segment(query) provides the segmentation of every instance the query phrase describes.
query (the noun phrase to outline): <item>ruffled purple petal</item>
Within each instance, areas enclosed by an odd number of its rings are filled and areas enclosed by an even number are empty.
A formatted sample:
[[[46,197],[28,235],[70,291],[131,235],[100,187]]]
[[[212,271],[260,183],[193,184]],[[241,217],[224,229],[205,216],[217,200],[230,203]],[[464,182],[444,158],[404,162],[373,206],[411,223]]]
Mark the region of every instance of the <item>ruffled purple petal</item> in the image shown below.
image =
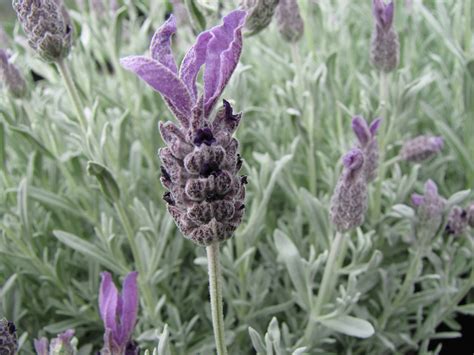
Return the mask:
[[[133,331],[136,321],[138,309],[138,302],[139,300],[138,295],[137,278],[138,272],[130,272],[124,280],[122,288],[122,308],[120,318],[121,328],[121,332],[120,343],[125,344],[129,341]]]
[[[241,30],[245,23],[246,11],[236,10],[224,17],[222,25],[214,27],[210,31],[213,37],[209,42],[207,48],[207,55],[205,64],[204,79],[204,116],[208,117],[218,98],[224,89],[237,65],[242,49],[242,37]]]
[[[191,99],[188,91],[182,81],[172,71],[156,60],[142,56],[129,56],[120,60],[121,64],[124,68],[133,72],[162,95],[176,116],[185,127],[188,125],[188,119],[191,113]]]
[[[348,170],[353,171],[358,169],[362,166],[364,162],[364,158],[363,153],[360,149],[356,148],[352,148],[350,151],[343,156],[343,164]]]
[[[49,342],[47,338],[43,337],[42,338],[34,340],[34,347],[37,354],[38,355],[48,355],[49,353]]]
[[[112,280],[110,273],[104,271],[101,275],[102,279],[100,287],[99,296],[99,309],[101,317],[104,323],[104,328],[115,330],[116,328],[117,305],[118,299],[118,292]]]
[[[172,14],[167,21],[163,25],[158,28],[153,37],[150,45],[150,49],[151,57],[162,64],[171,71],[176,74],[178,73],[177,67],[174,58],[171,48],[171,39],[172,35],[176,33],[176,20]]]
[[[367,124],[366,120],[361,116],[355,116],[352,120],[352,128],[360,144],[360,146],[365,147],[368,143],[371,137],[371,133]]]

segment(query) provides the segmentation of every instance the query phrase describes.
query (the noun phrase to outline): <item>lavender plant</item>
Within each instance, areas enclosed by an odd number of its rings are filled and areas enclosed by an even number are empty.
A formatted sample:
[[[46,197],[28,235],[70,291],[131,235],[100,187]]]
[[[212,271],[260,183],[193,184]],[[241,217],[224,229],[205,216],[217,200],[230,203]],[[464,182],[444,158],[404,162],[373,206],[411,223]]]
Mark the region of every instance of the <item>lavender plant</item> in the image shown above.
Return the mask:
[[[472,7],[469,1],[413,2],[408,9],[402,1],[394,1],[400,48],[399,65],[390,74],[373,70],[367,57],[373,23],[364,20],[373,2],[334,1],[298,1],[305,28],[299,43],[284,42],[275,23],[247,41],[224,94],[234,111],[241,112],[246,122],[231,134],[238,140],[243,163],[239,173],[247,176],[244,216],[233,236],[219,245],[226,346],[230,354],[292,354],[345,353],[362,354],[415,353],[428,354],[457,353],[450,345],[463,344],[473,302],[473,195],[471,191],[474,166],[471,158],[472,32],[468,15]],[[209,272],[206,252],[183,237],[161,196],[170,190],[159,184],[160,160],[156,158],[158,146],[171,151],[184,142],[196,150],[218,146],[213,124],[227,106],[218,98],[205,120],[217,142],[197,146],[186,137],[167,144],[156,131],[171,124],[172,114],[162,99],[121,68],[120,58],[131,53],[145,53],[153,33],[171,9],[167,2],[120,2],[118,10],[99,16],[91,6],[68,8],[75,44],[63,60],[79,99],[79,114],[70,98],[57,64],[46,61],[28,46],[28,36],[0,5],[0,21],[7,33],[9,58],[20,70],[28,84],[28,97],[18,100],[7,89],[0,94],[0,317],[15,322],[18,354],[35,354],[34,339],[52,339],[74,328],[78,354],[95,354],[104,348],[104,324],[99,307],[100,271],[107,270],[120,281],[132,270],[138,270],[139,306],[131,338],[144,354],[214,354],[215,350],[208,286],[203,280]],[[377,177],[367,185],[368,209],[362,224],[340,234],[339,242],[330,214],[331,198],[346,167],[337,162],[352,148],[361,151],[366,165],[365,139],[380,145]],[[402,162],[399,147],[409,140],[430,131],[443,138],[444,148],[417,164]],[[186,1],[189,10],[198,5],[209,28],[217,24],[218,14],[232,11],[237,2]],[[178,23],[179,33],[171,45],[178,61],[195,42],[193,29]],[[436,194],[429,188],[430,199],[439,203],[435,223],[424,221],[424,183],[429,179],[437,183]],[[384,117],[375,136],[367,133],[375,119],[362,124],[362,141],[351,131],[350,120],[357,114],[362,118]],[[196,96],[205,95],[205,67],[196,77]],[[409,200],[413,193],[421,194],[418,207]],[[181,131],[187,131],[179,120],[172,123]]]

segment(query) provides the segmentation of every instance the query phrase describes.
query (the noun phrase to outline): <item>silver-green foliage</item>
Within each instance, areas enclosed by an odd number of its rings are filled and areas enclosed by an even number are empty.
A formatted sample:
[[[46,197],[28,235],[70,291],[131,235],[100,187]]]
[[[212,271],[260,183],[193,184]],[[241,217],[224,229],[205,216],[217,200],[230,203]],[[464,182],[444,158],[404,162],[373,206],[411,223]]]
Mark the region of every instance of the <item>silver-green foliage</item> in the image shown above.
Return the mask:
[[[295,46],[282,42],[274,25],[260,35],[246,39],[242,60],[224,97],[245,114],[238,134],[244,159],[243,171],[249,179],[246,218],[234,237],[222,246],[225,318],[230,354],[261,354],[346,353],[376,354],[414,350],[426,354],[431,339],[458,337],[461,330],[455,318],[457,313],[473,314],[473,230],[455,238],[444,235],[442,228],[430,234],[416,229],[416,212],[410,206],[410,193],[420,191],[428,177],[436,181],[449,206],[473,200],[471,192],[455,193],[474,186],[472,106],[468,98],[474,91],[472,27],[468,20],[469,1],[415,2],[411,11],[398,0],[395,25],[400,36],[400,66],[389,78],[390,97],[385,108],[379,106],[378,76],[368,61],[371,29],[369,1],[300,1],[306,27],[303,39]],[[157,124],[172,117],[160,97],[119,67],[119,56],[144,52],[154,29],[162,23],[166,6],[146,0],[122,6],[116,13],[100,16],[70,10],[78,34],[69,58],[72,74],[85,107],[86,124],[82,129],[56,69],[37,58],[22,40],[18,24],[14,26],[16,63],[26,74],[30,69],[45,79],[34,83],[29,77],[30,100],[19,100],[1,92],[0,105],[0,315],[16,322],[21,350],[31,354],[33,338],[74,328],[84,355],[102,343],[102,327],[97,308],[99,271],[108,270],[119,276],[140,268],[140,312],[135,337],[143,348],[152,349],[156,343],[156,329],[163,329],[156,354],[210,354],[214,349],[208,296],[205,251],[182,239],[164,207],[156,149],[163,146]],[[335,281],[319,315],[313,312],[334,231],[328,218],[329,201],[341,169],[340,156],[355,143],[350,127],[351,116],[377,117],[386,109],[382,177],[369,187],[369,212],[362,227],[345,236]],[[446,146],[441,154],[421,166],[401,163],[395,158],[404,139],[427,133],[444,136]],[[189,28],[181,28],[174,42],[180,55],[194,37]],[[100,180],[87,172],[88,164],[108,173]],[[443,322],[453,331],[436,334],[435,328]]]

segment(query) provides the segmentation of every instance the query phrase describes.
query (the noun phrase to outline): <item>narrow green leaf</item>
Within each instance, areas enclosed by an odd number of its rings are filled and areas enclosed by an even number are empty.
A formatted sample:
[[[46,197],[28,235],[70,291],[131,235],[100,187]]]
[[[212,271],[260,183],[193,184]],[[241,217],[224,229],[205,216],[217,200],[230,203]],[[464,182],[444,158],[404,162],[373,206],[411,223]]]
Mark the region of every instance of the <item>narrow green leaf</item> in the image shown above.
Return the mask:
[[[336,331],[347,335],[352,336],[359,338],[368,338],[374,334],[374,328],[370,323],[365,320],[350,316],[343,315],[335,318],[325,319],[320,320],[320,323],[329,328]]]

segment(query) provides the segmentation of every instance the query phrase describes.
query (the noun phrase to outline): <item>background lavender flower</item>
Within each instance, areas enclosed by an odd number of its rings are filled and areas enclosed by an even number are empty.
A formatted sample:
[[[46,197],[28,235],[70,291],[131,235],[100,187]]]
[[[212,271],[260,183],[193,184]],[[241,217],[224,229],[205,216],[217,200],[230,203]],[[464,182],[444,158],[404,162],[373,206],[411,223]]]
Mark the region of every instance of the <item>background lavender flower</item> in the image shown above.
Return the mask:
[[[0,48],[0,82],[4,84],[8,91],[14,96],[19,98],[24,97],[27,93],[27,89],[26,82],[22,75],[18,69],[14,64],[10,62],[8,53],[3,49]]]
[[[352,121],[352,128],[358,140],[358,147],[364,152],[364,174],[367,182],[371,182],[376,179],[379,160],[379,149],[376,134],[381,122],[380,118],[375,119],[369,126],[364,118],[360,116],[355,116]]]
[[[58,61],[66,57],[70,50],[72,43],[72,35],[73,29],[71,21],[62,0],[14,0],[13,5],[19,20],[28,38],[28,43],[44,60],[51,61]]]
[[[363,151],[357,148],[352,148],[343,158],[344,169],[340,177],[331,200],[330,211],[330,217],[338,232],[344,232],[359,226],[363,223],[367,207],[367,184],[364,173],[364,156]]]
[[[412,196],[412,202],[417,208],[418,223],[423,226],[432,230],[438,229],[441,223],[445,202],[443,198],[439,196],[437,186],[432,180],[428,180],[425,184],[424,189],[424,195],[414,194]]]
[[[224,101],[223,107],[218,111],[212,121],[209,118],[218,98],[224,89],[238,62],[242,46],[241,30],[245,19],[245,12],[236,10],[224,17],[223,24],[200,34],[195,44],[188,52],[182,62],[179,73],[171,52],[170,44],[171,36],[176,30],[175,20],[173,16],[156,32],[150,47],[152,58],[135,56],[122,59],[122,65],[138,75],[163,96],[181,125],[180,127],[172,123],[160,124],[160,132],[168,147],[160,149],[159,153],[162,164],[162,183],[170,191],[164,195],[169,211],[184,236],[201,245],[206,246],[218,241],[222,241],[230,237],[241,221],[244,209],[245,179],[237,175],[241,162],[238,152],[238,142],[232,135],[241,120],[241,114],[234,114],[230,103]],[[198,95],[196,87],[197,74],[204,64],[204,89],[202,95]]]
[[[384,0],[373,0],[373,14],[375,21],[374,29],[372,35],[370,57],[371,55],[371,61],[375,68],[384,72],[389,72],[393,70],[397,67],[399,60],[399,43],[398,36],[393,27],[394,7],[394,3],[392,0],[389,4],[385,4]]]
[[[18,346],[17,338],[16,333],[16,328],[13,322],[7,320],[3,318],[4,319],[0,319],[0,355],[12,355],[16,354]]]
[[[467,208],[466,210],[468,219],[468,223],[471,228],[474,228],[474,203],[471,203]]]
[[[247,35],[254,35],[258,33],[267,27],[271,22],[277,6],[280,0],[241,0],[241,6],[243,9],[248,11],[248,14],[245,25]]]
[[[60,334],[49,342],[47,338],[43,337],[43,338],[34,340],[34,345],[37,355],[73,355],[77,354],[77,340],[74,336],[74,330],[70,329]]]
[[[459,206],[454,206],[451,210],[448,216],[448,221],[446,227],[446,232],[451,235],[456,236],[461,235],[466,230],[468,226],[469,218],[467,211]]]
[[[402,159],[407,161],[416,162],[420,162],[425,160],[435,155],[441,151],[444,145],[443,137],[438,137],[422,135],[410,140],[406,141],[402,147],[399,154]]]
[[[297,42],[303,36],[304,32],[304,23],[300,13],[300,9],[296,0],[280,0],[278,5],[276,9],[275,16],[277,24],[279,31],[284,39],[289,42]]]
[[[112,280],[110,273],[104,271],[101,275],[102,279],[100,287],[99,298],[99,308],[101,317],[104,323],[105,332],[104,337],[104,347],[101,354],[108,354],[112,355],[119,354],[127,354],[125,349],[137,349],[131,338],[135,325],[137,317],[139,299],[138,295],[137,278],[138,272],[130,272],[124,279],[122,287],[122,293],[119,294]]]

